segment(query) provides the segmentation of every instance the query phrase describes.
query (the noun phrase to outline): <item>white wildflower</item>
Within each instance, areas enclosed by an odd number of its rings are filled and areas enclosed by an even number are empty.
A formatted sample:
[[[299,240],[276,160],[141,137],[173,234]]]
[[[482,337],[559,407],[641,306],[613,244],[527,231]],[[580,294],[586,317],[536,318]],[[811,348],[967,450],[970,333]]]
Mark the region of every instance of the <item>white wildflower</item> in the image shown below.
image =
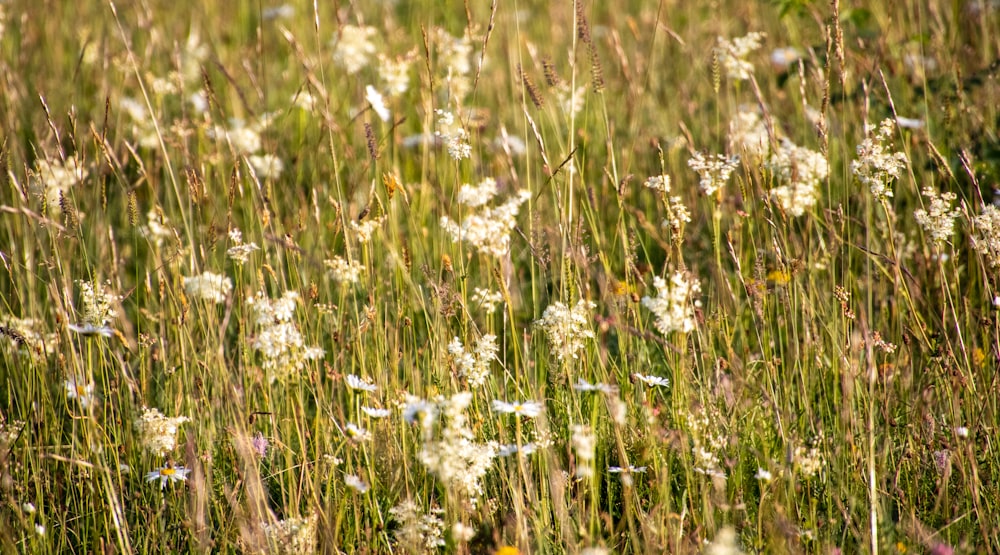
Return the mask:
[[[762,39],[767,35],[759,32],[752,32],[745,36],[736,38],[731,41],[719,36],[715,52],[727,78],[737,80],[749,80],[754,71],[754,65],[745,59],[754,51],[760,48]]]
[[[486,334],[479,339],[473,352],[466,351],[460,339],[456,337],[450,342],[447,348],[458,370],[458,375],[467,379],[470,387],[478,387],[484,384],[490,375],[490,363],[498,356],[497,336],[490,334]]]
[[[700,285],[697,280],[688,280],[683,273],[677,272],[671,278],[670,284],[658,276],[654,277],[653,283],[657,293],[656,297],[642,297],[642,304],[653,313],[656,318],[655,327],[665,336],[673,331],[690,332],[695,328],[694,309],[700,306],[700,300],[696,299],[700,291]]]
[[[435,111],[438,117],[437,122],[437,128],[435,134],[445,145],[450,157],[454,160],[458,161],[471,157],[471,146],[468,142],[468,132],[462,127],[460,123],[456,123],[454,115],[450,112],[440,109]]]
[[[377,390],[377,386],[372,382],[353,374],[348,374],[345,379],[346,384],[350,389],[355,390],[369,392],[373,392]]]
[[[369,85],[366,88],[366,100],[376,114],[383,122],[387,122],[390,120],[391,114],[389,110],[386,106],[382,95],[373,86]]]
[[[441,218],[440,225],[450,235],[455,242],[464,241],[472,245],[482,254],[498,257],[502,257],[508,253],[510,246],[510,233],[516,225],[516,218],[521,205],[530,198],[530,192],[522,190],[498,207],[480,206],[478,211],[466,215],[460,224],[445,216]]]
[[[359,493],[363,494],[369,491],[371,486],[364,481],[360,476],[349,474],[344,476],[345,485]]]
[[[262,366],[267,373],[270,382],[289,377],[303,369],[307,361],[322,358],[325,354],[323,350],[317,347],[307,347],[297,325],[293,320],[298,296],[294,291],[289,291],[277,299],[271,299],[262,291],[248,301],[254,315],[254,322],[258,332],[251,342],[251,346],[262,355],[263,361]]]
[[[689,167],[699,174],[700,180],[700,187],[706,196],[712,196],[726,183],[734,170],[739,166],[739,156],[727,157],[719,153],[713,156],[707,156],[700,152],[696,152],[688,162]]]
[[[954,193],[948,192],[939,194],[930,186],[924,188],[923,193],[929,201],[929,209],[918,209],[913,213],[916,220],[932,238],[935,243],[942,243],[948,241],[954,233],[954,219],[961,215],[960,210],[952,210],[952,204],[958,198]]]
[[[571,429],[572,433],[571,440],[576,457],[576,476],[579,478],[588,478],[594,475],[593,463],[596,453],[596,438],[589,427],[581,425],[574,425]]]
[[[773,173],[778,185],[769,191],[785,212],[794,217],[801,216],[816,204],[819,187],[829,174],[829,166],[827,160],[821,153],[798,146],[786,139],[772,156],[768,163],[768,167]]]
[[[529,418],[534,418],[540,415],[545,407],[541,403],[530,401],[510,403],[499,400],[493,400],[492,405],[493,411],[506,414],[512,414]]]
[[[183,280],[185,291],[189,296],[207,301],[213,303],[223,303],[232,291],[233,287],[232,280],[225,276],[205,271],[200,276],[186,277]]]
[[[895,125],[893,119],[885,119],[873,137],[873,128],[866,124],[866,137],[862,143],[857,146],[857,159],[851,163],[852,171],[861,183],[868,186],[877,200],[882,201],[893,196],[893,192],[891,188],[892,182],[899,178],[907,163],[907,158],[902,152],[890,153],[889,148]]]
[[[155,408],[144,408],[143,413],[135,422],[135,428],[139,434],[141,443],[145,449],[160,456],[164,456],[172,451],[176,446],[176,435],[181,424],[191,420],[186,417],[167,417]]]
[[[369,64],[377,49],[371,40],[378,34],[376,28],[365,26],[343,25],[335,41],[333,58],[336,64],[343,68],[350,75],[358,72]]]
[[[558,301],[547,307],[542,316],[535,324],[544,330],[558,360],[578,359],[580,351],[585,347],[586,340],[592,339],[596,336],[590,328],[590,312],[597,306],[592,302],[580,299],[572,309]]]
[[[284,169],[284,164],[282,159],[272,154],[265,154],[263,155],[252,155],[248,157],[248,161],[255,171],[258,178],[269,180],[275,180],[280,177]]]
[[[499,292],[494,292],[476,287],[470,300],[473,305],[481,307],[486,314],[493,314],[498,306],[503,302],[503,295]]]
[[[359,262],[354,260],[349,261],[341,257],[337,256],[332,259],[325,260],[324,263],[330,270],[333,278],[336,282],[343,284],[353,284],[359,282],[361,276],[365,269],[363,265]]]
[[[482,479],[496,454],[496,443],[480,443],[475,440],[474,434],[468,426],[468,421],[465,411],[472,399],[472,393],[462,392],[440,402],[446,421],[439,440],[425,442],[419,454],[419,458],[429,471],[444,483],[446,487],[468,499],[471,505],[475,506],[482,491]]]
[[[395,530],[394,537],[402,552],[418,554],[436,553],[447,544],[444,538],[444,523],[441,518],[444,511],[438,508],[433,508],[426,513],[411,500],[406,500],[389,510],[389,512],[399,525]]]
[[[409,73],[410,61],[409,57],[392,59],[380,54],[378,58],[379,62],[378,67],[379,76],[389,96],[396,97],[404,94],[409,89],[410,81]]]
[[[650,387],[670,387],[670,381],[668,378],[651,375],[645,375],[638,373],[634,373],[633,377],[637,380]]]

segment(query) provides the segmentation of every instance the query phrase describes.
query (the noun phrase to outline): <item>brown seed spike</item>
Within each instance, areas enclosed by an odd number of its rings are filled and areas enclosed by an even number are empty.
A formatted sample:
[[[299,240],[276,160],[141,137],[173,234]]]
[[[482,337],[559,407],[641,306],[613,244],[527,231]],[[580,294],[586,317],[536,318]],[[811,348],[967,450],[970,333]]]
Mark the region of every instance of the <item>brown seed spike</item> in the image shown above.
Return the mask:
[[[522,68],[519,63],[518,68],[518,72],[521,78],[523,86],[525,87],[529,97],[536,108],[539,109],[543,107],[544,103],[543,99],[531,79],[524,73]]]
[[[370,157],[373,161],[378,160],[378,153],[377,144],[373,129],[371,125],[368,122],[364,123],[368,149]]]

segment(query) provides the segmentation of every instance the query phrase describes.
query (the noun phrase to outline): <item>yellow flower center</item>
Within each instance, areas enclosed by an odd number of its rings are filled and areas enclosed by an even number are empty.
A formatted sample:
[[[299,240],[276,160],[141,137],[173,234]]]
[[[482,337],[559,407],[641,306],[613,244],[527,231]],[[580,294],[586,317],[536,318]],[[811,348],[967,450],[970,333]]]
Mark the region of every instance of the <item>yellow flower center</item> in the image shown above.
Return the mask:
[[[176,469],[172,468],[164,468],[160,470],[160,474],[161,476],[170,477],[176,474]]]

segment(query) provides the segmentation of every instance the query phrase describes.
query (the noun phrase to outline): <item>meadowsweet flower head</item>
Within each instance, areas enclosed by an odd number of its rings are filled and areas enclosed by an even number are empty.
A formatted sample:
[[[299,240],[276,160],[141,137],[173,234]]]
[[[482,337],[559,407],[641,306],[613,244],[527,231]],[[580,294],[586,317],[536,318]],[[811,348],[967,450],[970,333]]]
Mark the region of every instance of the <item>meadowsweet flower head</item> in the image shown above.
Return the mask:
[[[278,156],[271,154],[265,154],[261,155],[249,155],[248,160],[259,179],[275,180],[280,177],[284,169],[284,162]]]
[[[81,315],[82,323],[91,324],[98,327],[102,327],[116,315],[115,305],[122,298],[107,291],[108,285],[97,288],[90,281],[77,281],[81,292],[81,307],[79,311]]]
[[[596,453],[596,438],[588,426],[580,425],[574,425],[571,429],[572,433],[571,440],[576,457],[576,476],[579,478],[588,478],[594,475],[594,471],[593,464]]]
[[[590,312],[597,306],[592,302],[581,299],[571,308],[558,301],[548,306],[541,317],[535,324],[544,330],[552,346],[555,355],[561,361],[579,358],[579,353],[585,346],[585,341],[594,338],[595,334],[590,328]]]
[[[474,506],[482,492],[482,479],[496,454],[497,447],[495,443],[478,443],[474,434],[468,426],[468,420],[465,411],[472,399],[472,393],[461,392],[439,402],[440,409],[443,413],[446,421],[437,440],[431,439],[425,442],[419,454],[420,461],[449,489],[465,498]]]
[[[233,246],[227,249],[227,256],[237,264],[241,265],[247,262],[251,253],[260,249],[258,245],[252,242],[248,243],[244,243],[242,233],[237,227],[229,231],[229,238]]]
[[[974,231],[972,239],[974,249],[985,258],[988,264],[994,268],[1000,267],[1000,209],[993,205],[986,205],[981,214],[971,219]]]
[[[467,380],[470,387],[478,387],[484,384],[490,375],[490,363],[497,357],[498,347],[496,343],[497,337],[491,334],[486,334],[477,341],[474,351],[470,352],[466,351],[460,339],[456,337],[449,343],[448,350],[458,370],[459,375]]]
[[[316,528],[317,518],[313,516],[305,518],[289,518],[273,523],[263,525],[263,531],[269,553],[296,554],[317,553],[317,539]]]
[[[57,351],[59,336],[54,333],[46,333],[40,329],[42,325],[38,320],[17,318],[10,315],[0,315],[0,327],[4,328],[0,335],[0,352],[6,352],[19,357],[27,357],[34,362],[40,362],[44,357]]]
[[[665,194],[669,193],[671,189],[671,182],[670,175],[665,175],[651,176],[644,182],[644,186],[655,191]]]
[[[373,392],[377,390],[377,386],[372,382],[353,374],[348,374],[345,379],[345,382],[348,387],[353,390],[369,392]]]
[[[493,400],[492,405],[493,411],[496,412],[521,416],[528,418],[534,418],[541,414],[545,407],[540,403],[532,401],[510,403],[498,400]]]
[[[223,275],[215,274],[207,271],[199,276],[191,277],[185,277],[183,281],[186,294],[191,297],[204,300],[216,304],[224,302],[232,291],[233,287],[231,279]]]
[[[12,420],[8,421],[4,415],[0,412],[0,446],[8,447],[23,434],[27,423],[22,420]]]
[[[754,65],[745,59],[754,51],[760,48],[762,41],[766,34],[758,32],[753,32],[741,37],[736,38],[731,41],[719,36],[715,52],[727,78],[735,80],[749,80],[754,71]]]
[[[468,142],[468,132],[455,119],[453,113],[440,109],[435,111],[438,117],[437,122],[437,128],[434,135],[440,139],[445,145],[450,157],[454,160],[458,161],[471,157],[471,146]]]
[[[369,242],[372,238],[376,230],[380,228],[382,224],[387,218],[383,216],[381,217],[368,219],[359,223],[353,220],[349,221],[349,226],[355,234],[355,236],[359,242]]]
[[[729,122],[729,130],[728,139],[730,151],[740,153],[750,161],[758,162],[765,159],[770,148],[770,141],[768,131],[764,121],[756,109],[740,109]]]
[[[699,184],[705,196],[712,196],[726,183],[734,170],[739,166],[739,156],[727,157],[721,154],[707,155],[697,151],[688,162],[689,167],[699,174],[700,180]]]
[[[704,555],[743,555],[735,529],[730,526],[724,526],[717,534],[714,540],[708,545],[704,551]]]
[[[948,241],[954,233],[954,219],[961,215],[960,210],[952,210],[952,204],[958,198],[954,193],[948,192],[939,194],[931,187],[925,187],[923,193],[929,202],[928,209],[918,209],[913,213],[916,220],[937,244]]]
[[[719,424],[719,419],[716,414],[705,409],[684,414],[684,420],[688,430],[695,472],[706,475],[714,479],[725,479],[725,474],[721,467],[721,461],[718,454],[723,452],[727,444]]]
[[[499,292],[494,292],[476,287],[470,301],[473,306],[481,307],[486,314],[493,314],[498,306],[504,302],[503,295]]]
[[[179,427],[190,419],[184,416],[176,417],[167,417],[155,408],[144,408],[143,413],[135,422],[135,428],[139,434],[141,443],[146,450],[163,457],[176,447],[176,438]]]
[[[164,242],[176,238],[176,232],[167,217],[157,210],[150,210],[147,214],[147,223],[139,228],[140,234],[149,240],[151,244],[157,247],[162,247]]]
[[[471,208],[476,208],[488,204],[498,194],[498,184],[494,178],[486,177],[479,185],[475,186],[467,184],[463,184],[460,188],[457,194],[456,199],[459,203]]]
[[[697,280],[689,280],[683,273],[677,272],[672,276],[669,284],[658,276],[654,277],[653,283],[657,293],[656,297],[642,297],[642,304],[652,312],[656,318],[655,326],[661,334],[666,335],[674,331],[680,331],[687,334],[695,328],[694,309],[700,306],[700,301],[697,297],[700,292],[700,285]]]
[[[428,512],[424,512],[417,504],[410,500],[406,500],[390,509],[390,513],[399,526],[395,529],[394,539],[403,552],[410,553],[437,553],[441,547],[445,547],[444,531],[445,525],[441,518],[444,511],[439,508],[431,508]]]
[[[350,75],[355,74],[368,65],[376,52],[376,47],[372,41],[377,35],[377,31],[374,27],[349,25],[343,25],[335,40],[333,57],[336,64],[341,67]]]
[[[71,188],[82,182],[87,178],[89,171],[80,162],[75,155],[67,157],[65,161],[59,160],[50,160],[39,158],[35,163],[35,168],[30,177],[31,188],[40,195],[44,202],[47,213],[55,215],[61,212],[62,199],[68,195]]]
[[[171,483],[182,481],[186,481],[187,477],[191,470],[182,466],[167,465],[156,469],[146,474],[146,481],[150,483],[160,479],[161,489],[165,488],[168,482]]]
[[[262,355],[262,367],[267,372],[270,382],[290,377],[303,369],[308,361],[322,358],[325,354],[322,349],[315,347],[307,347],[297,325],[293,320],[298,296],[294,291],[289,291],[277,299],[271,299],[263,291],[247,301],[254,314],[254,323],[258,334],[251,340],[251,346]]]
[[[209,137],[220,139],[229,143],[237,156],[244,155],[250,155],[259,151],[262,147],[262,141],[259,132],[254,126],[250,126],[239,120],[232,120],[230,128],[217,127],[209,131]]]
[[[797,445],[793,451],[792,456],[792,462],[794,467],[798,473],[805,477],[814,477],[818,475],[825,465],[825,461],[822,454],[820,447],[822,440],[822,435],[810,441],[808,445]]]
[[[510,233],[516,225],[516,220],[520,207],[530,196],[530,192],[522,190],[503,204],[495,208],[486,205],[478,206],[478,211],[467,214],[460,224],[445,216],[440,219],[441,226],[452,238],[454,242],[465,241],[474,247],[481,253],[489,256],[502,257],[508,253],[510,246]]]
[[[393,97],[397,97],[406,93],[409,88],[410,82],[409,70],[411,62],[410,56],[395,59],[382,55],[378,55],[378,70],[380,78],[388,95]]]
[[[785,212],[794,217],[799,217],[816,204],[819,187],[829,174],[829,166],[826,159],[821,153],[798,146],[786,139],[772,156],[767,165],[774,175],[778,185],[769,191]]]
[[[890,153],[891,140],[895,125],[893,120],[888,118],[883,121],[874,136],[872,127],[866,124],[866,137],[861,144],[857,146],[857,159],[851,163],[852,171],[861,183],[868,186],[877,200],[881,201],[894,196],[891,186],[894,181],[899,178],[907,163],[907,158],[902,152]]]
[[[454,37],[442,28],[438,27],[432,32],[432,37],[436,50],[438,66],[443,71],[446,88],[450,98],[460,101],[466,97],[471,90],[472,85],[470,75],[472,68],[471,58],[474,51],[470,35],[466,34],[461,37]]]
[[[330,270],[331,276],[336,282],[347,285],[354,284],[359,282],[362,274],[365,270],[364,266],[359,262],[355,260],[349,260],[336,256],[332,259],[324,260],[324,265]]]
[[[95,384],[91,381],[72,376],[64,382],[66,393],[68,399],[75,399],[82,409],[86,410],[92,405],[96,404],[97,400],[95,393],[94,395]]]

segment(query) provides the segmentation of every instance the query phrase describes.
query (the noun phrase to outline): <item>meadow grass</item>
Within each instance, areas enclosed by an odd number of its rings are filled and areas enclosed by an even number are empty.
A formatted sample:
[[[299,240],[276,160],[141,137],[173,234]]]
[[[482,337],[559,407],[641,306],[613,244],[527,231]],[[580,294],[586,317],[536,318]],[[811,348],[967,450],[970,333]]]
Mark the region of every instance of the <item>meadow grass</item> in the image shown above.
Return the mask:
[[[0,2],[0,162],[0,545],[4,552],[683,553],[984,553],[1000,551],[1000,455],[995,441],[998,423],[1000,214],[994,206],[1000,169],[1000,12],[994,2],[588,2],[295,2]]]

